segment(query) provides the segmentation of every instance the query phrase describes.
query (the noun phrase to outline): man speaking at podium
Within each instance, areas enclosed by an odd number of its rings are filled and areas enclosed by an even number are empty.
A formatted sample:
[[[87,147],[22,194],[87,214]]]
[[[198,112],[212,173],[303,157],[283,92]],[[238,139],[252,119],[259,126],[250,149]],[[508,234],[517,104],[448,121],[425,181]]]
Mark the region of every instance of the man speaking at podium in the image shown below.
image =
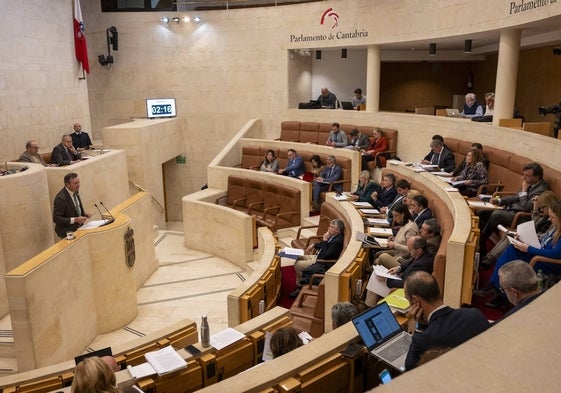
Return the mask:
[[[67,173],[64,178],[65,187],[58,192],[54,200],[53,219],[55,226],[55,233],[61,238],[65,238],[68,232],[77,230],[91,215],[85,211],[79,195],[80,181],[77,173]]]

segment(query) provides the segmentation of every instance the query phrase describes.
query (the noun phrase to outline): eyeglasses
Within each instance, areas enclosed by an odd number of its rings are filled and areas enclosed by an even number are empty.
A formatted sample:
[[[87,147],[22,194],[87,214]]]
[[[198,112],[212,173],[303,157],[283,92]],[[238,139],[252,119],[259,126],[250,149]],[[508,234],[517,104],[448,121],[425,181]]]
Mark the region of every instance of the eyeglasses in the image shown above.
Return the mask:
[[[499,289],[501,293],[505,294],[505,291],[509,289],[511,289],[514,287],[505,287],[507,288],[500,287]]]

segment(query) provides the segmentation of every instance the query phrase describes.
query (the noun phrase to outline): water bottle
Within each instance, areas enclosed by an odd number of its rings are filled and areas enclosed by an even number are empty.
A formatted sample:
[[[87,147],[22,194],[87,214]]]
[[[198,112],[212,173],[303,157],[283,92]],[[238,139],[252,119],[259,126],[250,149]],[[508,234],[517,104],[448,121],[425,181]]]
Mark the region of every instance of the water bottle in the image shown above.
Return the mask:
[[[202,318],[200,330],[201,341],[202,347],[206,348],[210,346],[210,335],[209,326],[207,318],[207,316],[202,316]]]
[[[543,270],[539,269],[537,275],[538,281],[538,285],[539,289],[544,290],[547,277],[542,271]]]
[[[265,302],[264,300],[260,300],[258,304],[258,306],[259,310],[258,308],[259,315],[263,314],[265,311]]]

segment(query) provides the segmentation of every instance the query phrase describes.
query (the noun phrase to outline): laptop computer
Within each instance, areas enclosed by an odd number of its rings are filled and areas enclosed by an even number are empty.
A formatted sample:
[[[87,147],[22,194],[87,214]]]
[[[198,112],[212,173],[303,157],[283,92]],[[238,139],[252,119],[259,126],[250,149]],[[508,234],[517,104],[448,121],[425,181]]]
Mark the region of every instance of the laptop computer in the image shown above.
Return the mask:
[[[412,337],[408,332],[402,331],[397,321],[390,308],[386,302],[382,302],[374,307],[369,309],[353,318],[352,322],[365,345],[372,354],[398,370],[405,371],[405,361],[411,342]]]
[[[462,116],[459,110],[457,109],[453,109],[447,108],[446,110],[445,108],[448,117],[460,117]]]
[[[342,108],[345,110],[353,110],[352,102],[342,101],[340,103]]]

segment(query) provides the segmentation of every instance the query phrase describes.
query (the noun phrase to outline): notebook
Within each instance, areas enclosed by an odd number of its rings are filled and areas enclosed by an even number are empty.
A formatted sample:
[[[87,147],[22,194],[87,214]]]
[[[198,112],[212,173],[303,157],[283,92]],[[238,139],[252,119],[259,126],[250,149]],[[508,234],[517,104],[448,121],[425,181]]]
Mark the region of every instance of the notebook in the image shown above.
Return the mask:
[[[396,369],[401,371],[405,371],[405,361],[411,342],[411,336],[409,333],[402,331],[396,319],[387,303],[383,302],[375,306],[356,316],[352,319],[353,324],[365,345],[371,353]]]
[[[342,108],[345,110],[353,110],[352,102],[342,101],[340,103]]]
[[[448,117],[461,117],[460,111],[456,109],[445,109]]]

